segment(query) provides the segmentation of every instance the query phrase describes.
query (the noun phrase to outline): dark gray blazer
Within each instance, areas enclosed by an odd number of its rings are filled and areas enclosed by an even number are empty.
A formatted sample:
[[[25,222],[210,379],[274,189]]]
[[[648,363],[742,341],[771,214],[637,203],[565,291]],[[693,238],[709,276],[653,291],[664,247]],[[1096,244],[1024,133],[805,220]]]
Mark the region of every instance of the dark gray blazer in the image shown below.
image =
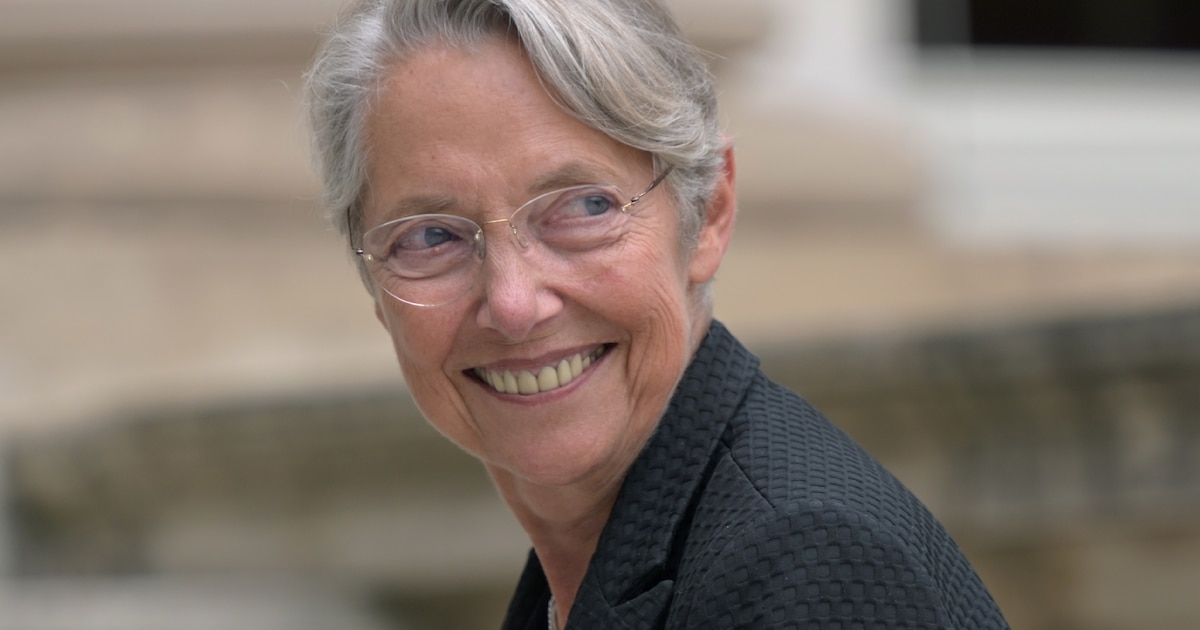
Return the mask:
[[[720,323],[715,323],[686,371],[657,430],[626,478],[568,618],[567,630],[826,628],[918,628],[995,629],[1008,627],[991,596],[959,549],[928,510],[883,467],[801,398],[768,380],[758,369],[758,361]],[[544,630],[547,626],[548,585],[535,553],[531,553],[504,622],[505,630]]]

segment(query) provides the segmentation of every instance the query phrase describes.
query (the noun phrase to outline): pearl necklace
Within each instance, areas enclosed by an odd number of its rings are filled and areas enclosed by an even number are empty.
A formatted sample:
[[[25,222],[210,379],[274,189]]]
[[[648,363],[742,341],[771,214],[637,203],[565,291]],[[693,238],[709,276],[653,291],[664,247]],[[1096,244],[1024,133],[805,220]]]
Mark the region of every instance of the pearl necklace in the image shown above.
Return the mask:
[[[559,630],[557,619],[557,609],[556,602],[552,594],[547,608],[548,616],[548,630]]]

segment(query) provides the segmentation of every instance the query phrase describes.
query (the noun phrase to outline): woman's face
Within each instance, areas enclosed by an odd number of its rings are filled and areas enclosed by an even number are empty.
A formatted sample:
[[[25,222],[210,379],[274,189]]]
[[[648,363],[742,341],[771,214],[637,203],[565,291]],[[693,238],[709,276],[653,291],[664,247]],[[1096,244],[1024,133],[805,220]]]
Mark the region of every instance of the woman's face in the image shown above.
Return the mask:
[[[593,273],[571,275],[546,262],[538,247],[522,248],[503,224],[485,225],[486,253],[477,284],[464,298],[436,307],[409,306],[376,289],[376,313],[390,334],[410,392],[431,425],[499,474],[542,485],[607,484],[619,479],[650,435],[708,322],[695,288],[713,277],[733,224],[731,169],[719,188],[728,220],[709,221],[697,250],[680,254],[678,210],[664,186],[641,200],[630,230],[614,248],[620,255]],[[498,38],[472,51],[434,46],[392,66],[367,122],[371,151],[364,220],[366,228],[412,213],[457,214],[479,223],[508,217],[523,203],[548,189],[587,183],[615,184],[628,196],[642,191],[655,176],[648,155],[619,143],[571,118],[549,99],[518,47]],[[582,370],[567,385],[529,395],[502,393],[484,380],[559,367]]]

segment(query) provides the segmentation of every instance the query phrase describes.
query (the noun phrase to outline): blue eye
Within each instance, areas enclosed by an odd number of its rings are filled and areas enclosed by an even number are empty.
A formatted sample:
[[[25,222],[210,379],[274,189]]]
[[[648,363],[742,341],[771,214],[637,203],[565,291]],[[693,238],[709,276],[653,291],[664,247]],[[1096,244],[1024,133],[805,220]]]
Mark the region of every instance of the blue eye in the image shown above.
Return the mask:
[[[463,230],[457,230],[450,226],[444,224],[427,222],[422,225],[415,225],[402,230],[395,234],[389,249],[394,255],[404,252],[418,253],[439,248],[455,242],[464,240]]]
[[[404,282],[430,279],[457,268],[475,252],[479,229],[472,221],[456,215],[427,214],[413,216],[388,222],[366,232],[363,237],[363,251],[372,254],[369,259],[382,264],[389,281]]]
[[[588,216],[597,216],[605,213],[612,209],[615,205],[614,201],[606,195],[591,195],[579,200],[583,210]]]
[[[545,216],[553,221],[592,218],[604,216],[620,206],[614,192],[603,187],[591,186],[581,186],[553,193],[537,200],[533,214]]]
[[[426,247],[432,248],[460,237],[444,227],[429,227],[418,232],[414,235],[419,245]]]
[[[398,223],[386,237],[386,256],[394,261],[404,264],[411,264],[417,260],[431,260],[435,257],[458,255],[459,250],[469,250],[473,242],[474,224],[460,218],[445,216],[421,216]]]
[[[628,216],[622,212],[621,193],[616,187],[600,185],[583,185],[552,192],[535,199],[525,206],[527,211],[525,224],[534,238],[557,252],[581,252],[612,244],[624,234],[628,226]]]

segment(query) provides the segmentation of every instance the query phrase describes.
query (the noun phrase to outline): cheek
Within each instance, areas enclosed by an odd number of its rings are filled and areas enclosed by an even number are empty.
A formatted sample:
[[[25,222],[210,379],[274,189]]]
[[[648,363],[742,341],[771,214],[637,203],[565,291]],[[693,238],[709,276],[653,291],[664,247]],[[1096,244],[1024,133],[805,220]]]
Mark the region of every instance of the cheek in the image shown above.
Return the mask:
[[[599,307],[610,309],[633,334],[649,334],[652,338],[650,345],[678,335],[677,328],[687,325],[687,271],[679,258],[676,239],[654,238],[665,233],[661,230],[643,230],[630,235],[605,275],[606,281],[594,289]]]
[[[625,329],[630,338],[629,367],[634,386],[645,394],[657,397],[674,385],[674,380],[683,369],[689,350],[689,338],[693,324],[688,291],[687,273],[680,261],[673,243],[643,243],[624,249],[628,255],[607,274],[608,281],[595,288],[597,306],[608,311],[609,318]]]
[[[688,257],[682,253],[677,238],[668,237],[678,228],[673,225],[660,225],[650,223],[640,226],[626,236],[620,247],[613,252],[606,262],[605,268],[611,273],[622,277],[628,287],[638,287],[638,291],[669,293],[683,290],[687,284],[687,267]]]
[[[416,384],[433,382],[444,377],[442,366],[449,353],[454,336],[449,324],[450,318],[436,316],[437,314],[420,312],[398,306],[390,307],[384,306],[381,319],[392,340],[394,349],[406,380],[416,395]]]
[[[399,307],[385,312],[384,323],[392,337],[394,349],[409,393],[416,405],[430,425],[465,450],[476,454],[479,450],[465,402],[445,370],[446,361],[453,351],[455,324],[459,320],[438,312],[411,311]]]

